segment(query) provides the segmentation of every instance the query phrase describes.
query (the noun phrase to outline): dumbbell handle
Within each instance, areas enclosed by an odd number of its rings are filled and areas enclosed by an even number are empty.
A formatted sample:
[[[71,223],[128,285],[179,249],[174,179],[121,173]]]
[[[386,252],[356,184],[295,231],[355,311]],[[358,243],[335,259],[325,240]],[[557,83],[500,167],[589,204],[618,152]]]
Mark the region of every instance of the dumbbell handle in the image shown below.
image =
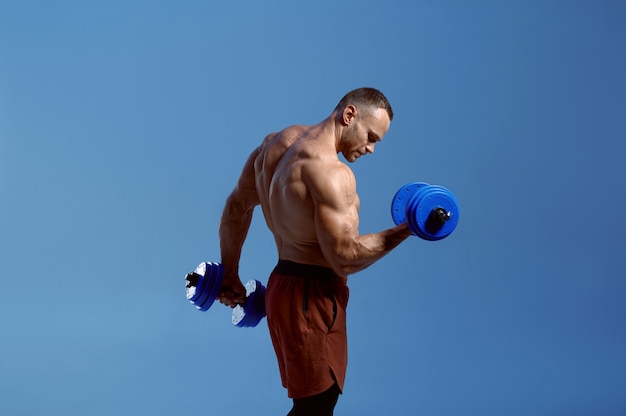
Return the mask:
[[[451,213],[443,208],[439,207],[432,210],[430,216],[431,217],[433,221],[437,222],[440,226],[443,226],[446,222],[450,220],[451,216]]]

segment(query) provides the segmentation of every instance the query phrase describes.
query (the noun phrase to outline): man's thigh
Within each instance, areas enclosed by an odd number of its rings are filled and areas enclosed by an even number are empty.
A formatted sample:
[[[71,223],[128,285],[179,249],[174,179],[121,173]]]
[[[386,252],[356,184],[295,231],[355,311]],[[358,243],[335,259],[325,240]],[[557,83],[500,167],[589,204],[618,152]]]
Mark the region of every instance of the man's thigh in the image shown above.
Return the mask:
[[[296,399],[293,400],[294,404],[293,408],[287,416],[332,416],[336,404],[340,393],[340,390],[336,383],[331,388],[320,394],[304,398]]]

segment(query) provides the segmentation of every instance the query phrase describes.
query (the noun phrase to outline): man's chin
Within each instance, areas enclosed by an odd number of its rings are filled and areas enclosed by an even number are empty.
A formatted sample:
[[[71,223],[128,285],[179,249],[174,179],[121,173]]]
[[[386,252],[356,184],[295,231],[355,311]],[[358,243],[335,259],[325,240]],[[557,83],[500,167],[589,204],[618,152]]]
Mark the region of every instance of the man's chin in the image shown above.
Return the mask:
[[[356,153],[352,153],[348,155],[344,155],[344,156],[348,162],[352,163],[356,162],[360,155]]]

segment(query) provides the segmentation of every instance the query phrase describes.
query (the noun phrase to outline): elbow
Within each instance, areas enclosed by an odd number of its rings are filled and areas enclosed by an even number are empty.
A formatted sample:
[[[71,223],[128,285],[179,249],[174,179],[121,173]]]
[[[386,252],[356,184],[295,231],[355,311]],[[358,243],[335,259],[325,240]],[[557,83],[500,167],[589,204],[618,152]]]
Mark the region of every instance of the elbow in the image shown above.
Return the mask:
[[[367,265],[348,264],[344,264],[342,265],[340,264],[332,267],[334,272],[340,276],[345,277],[363,270],[369,266]]]
[[[245,198],[245,195],[242,195],[239,191],[235,190],[227,197],[225,205],[223,210],[222,217],[225,218],[235,219],[244,217],[251,214],[257,204],[256,202]]]
[[[366,268],[368,264],[363,264],[363,259],[359,256],[358,251],[349,248],[341,251],[335,251],[334,261],[331,262],[333,270],[338,274],[342,276],[347,276],[353,274]]]

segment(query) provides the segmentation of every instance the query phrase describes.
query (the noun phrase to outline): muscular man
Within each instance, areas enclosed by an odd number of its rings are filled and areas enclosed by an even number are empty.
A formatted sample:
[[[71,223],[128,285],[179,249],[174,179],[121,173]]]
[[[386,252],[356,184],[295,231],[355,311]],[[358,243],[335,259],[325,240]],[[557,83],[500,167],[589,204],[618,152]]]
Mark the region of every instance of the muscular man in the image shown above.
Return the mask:
[[[315,415],[331,415],[343,386],[347,362],[347,346],[345,312],[348,300],[347,276],[364,269],[387,254],[411,234],[406,223],[375,233],[359,235],[359,202],[354,174],[337,156],[340,152],[350,164],[367,153],[373,153],[375,146],[388,131],[393,115],[389,102],[379,90],[361,87],[346,94],[327,118],[313,126],[295,125],[267,136],[249,157],[234,190],[227,199],[220,225],[221,261],[225,270],[224,283],[218,299],[229,307],[245,303],[245,289],[240,280],[238,268],[242,247],[252,219],[253,209],[260,204],[267,224],[275,239],[279,261],[269,278],[266,293],[267,320],[278,361],[282,382],[294,404],[288,416]]]

